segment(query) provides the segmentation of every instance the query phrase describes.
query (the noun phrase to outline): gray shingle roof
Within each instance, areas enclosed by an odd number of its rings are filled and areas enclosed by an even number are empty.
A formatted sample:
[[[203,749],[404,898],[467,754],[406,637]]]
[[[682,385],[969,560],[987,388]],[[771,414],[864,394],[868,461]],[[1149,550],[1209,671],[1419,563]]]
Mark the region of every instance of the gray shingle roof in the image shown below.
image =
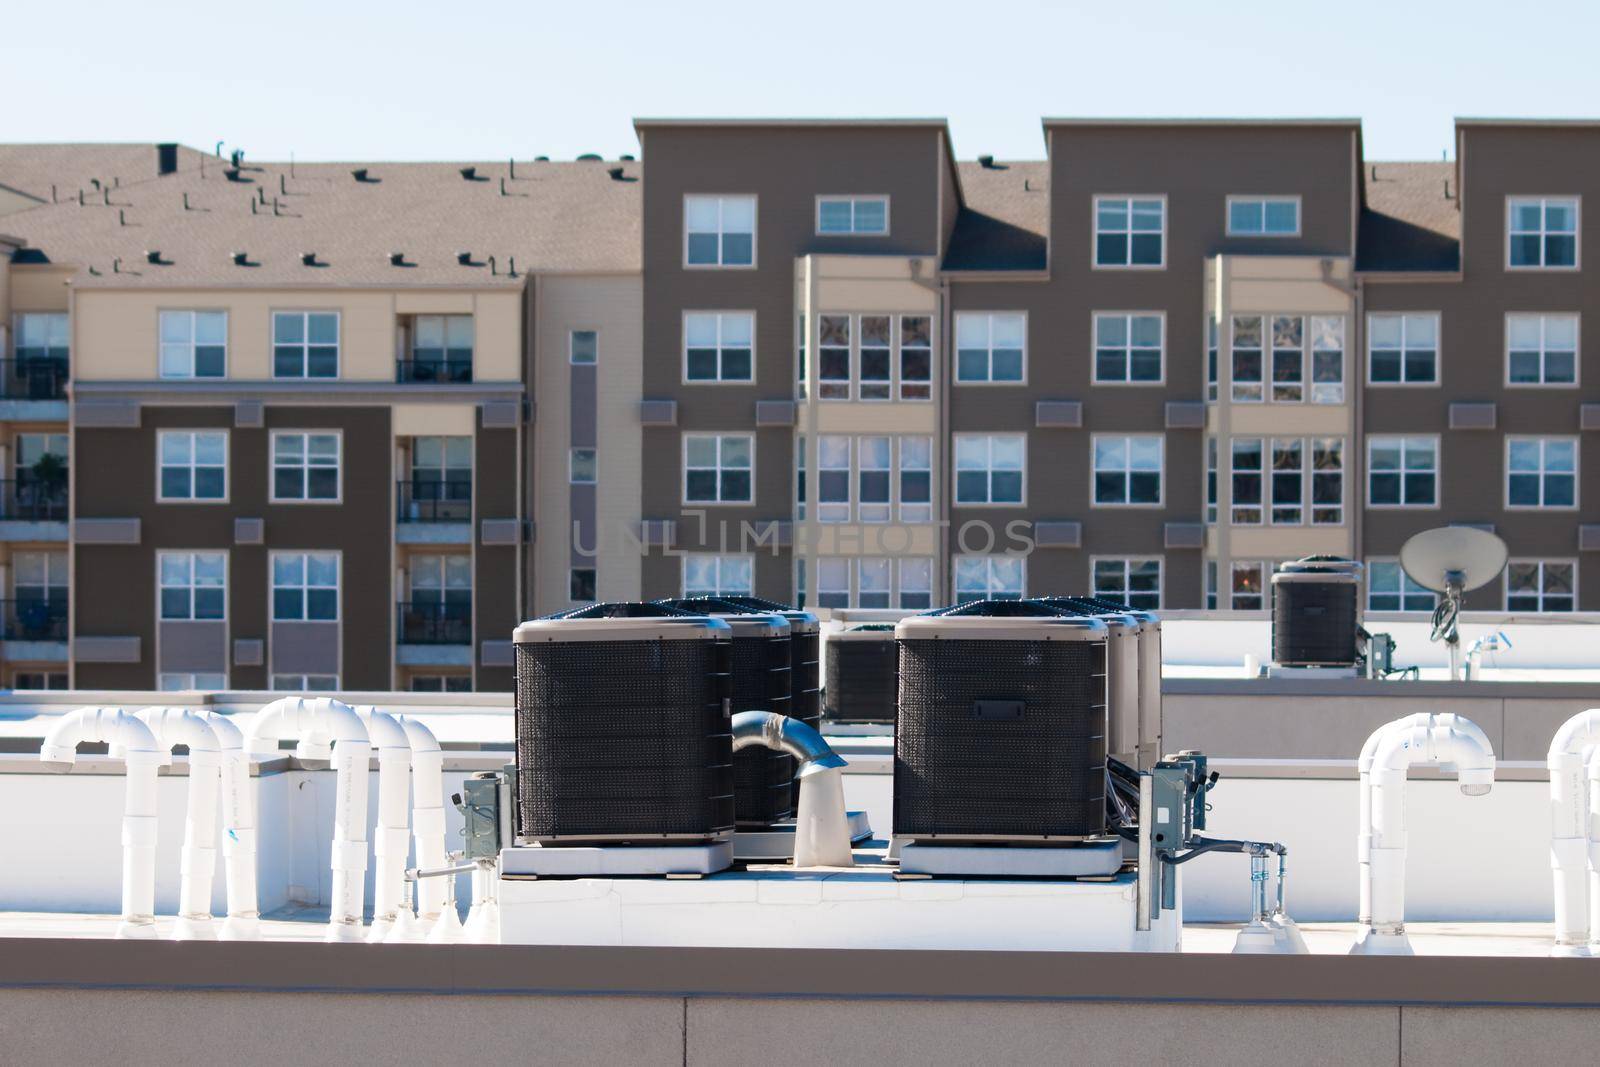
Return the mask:
[[[1366,271],[1453,271],[1459,269],[1461,218],[1455,164],[1448,162],[1365,162],[1362,173],[1365,204],[1360,217],[1357,268]]]
[[[1048,161],[1007,162],[1000,161],[987,166],[976,161],[957,164],[965,204],[958,215],[944,261],[944,269],[954,271],[981,270],[1044,270],[1047,262],[1047,239],[1049,218]]]
[[[0,184],[45,204],[51,203],[53,185],[58,200],[75,199],[80,189],[99,194],[94,182],[107,186],[124,185],[156,178],[158,171],[157,147],[150,143],[68,143],[64,144],[0,144]],[[180,172],[197,168],[205,154],[185,146],[178,146],[177,165]]]
[[[253,286],[513,286],[529,271],[632,272],[640,269],[640,163],[536,162],[496,163],[334,163],[302,164],[250,163],[231,180],[224,161],[209,157],[205,167],[112,189],[109,197],[38,207],[7,216],[4,226],[53,261],[82,267],[74,284],[91,287]],[[301,257],[314,252],[317,265],[307,266]],[[235,264],[234,253],[245,252],[247,265]],[[148,252],[160,252],[160,263],[150,262]],[[609,173],[621,166],[623,181]],[[518,278],[508,275],[513,258]],[[398,252],[404,265],[390,263]]]

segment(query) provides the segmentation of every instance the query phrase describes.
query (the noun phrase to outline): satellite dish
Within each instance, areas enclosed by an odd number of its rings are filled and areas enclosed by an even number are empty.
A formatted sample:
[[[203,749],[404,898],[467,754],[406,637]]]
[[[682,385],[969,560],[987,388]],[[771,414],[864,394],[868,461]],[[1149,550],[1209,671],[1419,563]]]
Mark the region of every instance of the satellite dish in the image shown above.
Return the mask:
[[[1404,571],[1415,581],[1434,592],[1447,593],[1454,584],[1461,592],[1478,588],[1495,579],[1506,566],[1509,551],[1504,541],[1493,533],[1470,527],[1451,526],[1424,531],[1409,538],[1400,550],[1400,561]]]

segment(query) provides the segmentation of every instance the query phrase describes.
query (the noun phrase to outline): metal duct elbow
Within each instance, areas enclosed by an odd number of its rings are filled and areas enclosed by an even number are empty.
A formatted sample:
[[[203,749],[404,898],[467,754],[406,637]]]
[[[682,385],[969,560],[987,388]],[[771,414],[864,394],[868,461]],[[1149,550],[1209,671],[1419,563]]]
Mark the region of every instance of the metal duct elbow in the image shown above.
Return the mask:
[[[799,765],[796,777],[803,778],[828,770],[844,768],[848,763],[833,751],[819,732],[802,721],[767,711],[744,711],[732,716],[733,747],[735,751],[757,745],[785,753],[795,758]]]

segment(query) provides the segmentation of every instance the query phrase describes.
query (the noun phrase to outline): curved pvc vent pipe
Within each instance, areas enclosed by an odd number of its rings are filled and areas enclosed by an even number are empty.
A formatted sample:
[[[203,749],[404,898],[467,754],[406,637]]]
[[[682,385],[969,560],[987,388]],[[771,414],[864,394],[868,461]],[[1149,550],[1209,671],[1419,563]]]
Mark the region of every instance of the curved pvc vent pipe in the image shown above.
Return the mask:
[[[1404,885],[1406,850],[1405,801],[1406,776],[1411,765],[1431,765],[1454,770],[1462,792],[1467,795],[1485,795],[1493,785],[1495,756],[1482,730],[1469,720],[1450,714],[1429,714],[1404,719],[1381,727],[1363,750],[1363,764],[1370,767],[1369,808],[1363,828],[1369,839],[1360,870],[1370,908],[1351,954],[1410,955],[1412,951],[1404,930]]]
[[[366,940],[373,942],[383,942],[395,922],[402,898],[405,868],[410,848],[407,808],[411,767],[411,746],[406,731],[394,717],[372,706],[355,708],[378,754],[378,812],[372,840],[375,864],[372,925]]]
[[[165,757],[149,727],[119,707],[81,707],[59,718],[46,735],[40,751],[40,763],[63,771],[75,764],[78,744],[88,742],[106,743],[115,747],[126,766],[126,796],[122,829],[124,856],[122,878],[122,919],[116,936],[120,938],[154,938],[155,852],[157,837],[157,775]]]
[[[799,764],[796,776],[801,783],[796,819],[794,866],[798,867],[853,866],[853,860],[841,773],[847,762],[832,751],[821,734],[807,723],[768,711],[744,711],[732,716],[733,750],[759,745],[791,755]]]
[[[437,740],[429,728],[417,719],[402,715],[397,719],[410,745],[413,786],[412,832],[414,836],[416,866],[425,869],[435,869],[446,865],[443,754]],[[425,930],[438,919],[446,904],[447,893],[443,878],[429,878],[417,881],[417,921]]]
[[[221,797],[222,849],[226,882],[228,914],[218,935],[220,940],[253,940],[259,935],[259,915],[256,903],[256,845],[254,823],[254,798],[251,786],[249,753],[245,751],[243,733],[230,717],[214,710],[204,710],[199,713],[215,734],[221,750]]]
[[[1600,764],[1592,753],[1600,742],[1600,709],[1589,709],[1570,718],[1555,733],[1547,755],[1552,819],[1551,860],[1554,889],[1554,956],[1583,956],[1591,954],[1590,939],[1600,933],[1593,914],[1600,911],[1600,867],[1600,825],[1590,815],[1600,801],[1596,785]]]
[[[211,904],[215,874],[218,807],[222,757],[220,744],[213,728],[196,713],[180,707],[146,707],[135,716],[148,726],[170,765],[171,750],[178,745],[188,746],[189,783],[184,837],[181,854],[178,915],[172,936],[176,940],[214,940],[218,936],[212,922]]]

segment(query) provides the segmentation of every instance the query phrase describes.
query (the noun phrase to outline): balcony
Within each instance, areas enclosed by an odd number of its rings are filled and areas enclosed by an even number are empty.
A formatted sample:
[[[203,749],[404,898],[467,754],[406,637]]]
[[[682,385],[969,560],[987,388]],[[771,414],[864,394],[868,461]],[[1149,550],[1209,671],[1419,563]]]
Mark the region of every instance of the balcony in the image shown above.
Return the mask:
[[[46,484],[34,478],[0,480],[0,540],[50,540],[65,539],[64,526],[68,518],[68,492],[65,483]],[[41,523],[63,524],[63,530],[54,531],[33,525]],[[53,535],[60,531],[60,538]]]
[[[9,600],[0,600],[0,641],[65,642],[68,637],[68,603],[64,592],[44,599],[33,598]]]
[[[469,354],[465,359],[455,358],[417,358],[397,360],[396,381],[400,383],[445,384],[467,384],[473,382],[473,365]]]
[[[470,646],[472,638],[472,612],[471,603],[429,601],[419,602],[397,603],[398,632],[397,639],[400,645],[431,646]]]
[[[470,541],[472,510],[472,484],[470,476],[461,478],[401,480],[396,484],[397,520],[400,527],[398,539],[403,543],[453,543]]]
[[[53,401],[66,399],[65,387],[69,377],[68,362],[65,358],[47,357],[0,359],[0,399],[13,400]]]

